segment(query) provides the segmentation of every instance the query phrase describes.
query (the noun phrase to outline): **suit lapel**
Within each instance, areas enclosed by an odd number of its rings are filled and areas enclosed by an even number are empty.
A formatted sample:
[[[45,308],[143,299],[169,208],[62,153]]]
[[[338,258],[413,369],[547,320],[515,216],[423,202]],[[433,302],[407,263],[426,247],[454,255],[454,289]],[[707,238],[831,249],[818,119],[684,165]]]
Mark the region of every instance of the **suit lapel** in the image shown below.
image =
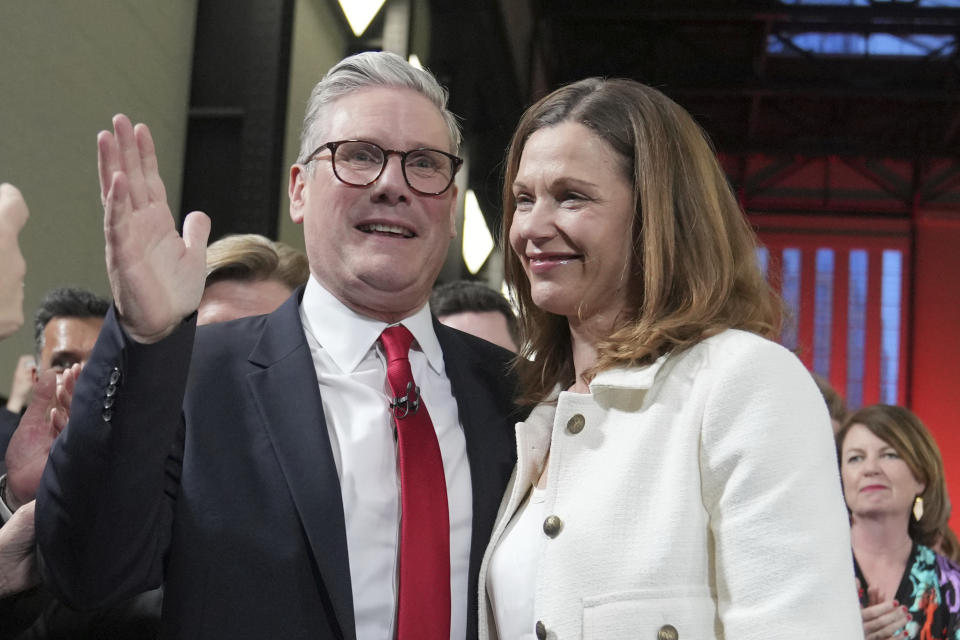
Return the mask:
[[[306,535],[327,596],[330,618],[335,617],[345,640],[355,640],[355,627],[347,544],[340,486],[326,425],[313,361],[303,333],[299,312],[299,295],[294,295],[267,319],[264,329],[249,358],[252,363],[264,368],[248,375],[249,389],[258,406]]]

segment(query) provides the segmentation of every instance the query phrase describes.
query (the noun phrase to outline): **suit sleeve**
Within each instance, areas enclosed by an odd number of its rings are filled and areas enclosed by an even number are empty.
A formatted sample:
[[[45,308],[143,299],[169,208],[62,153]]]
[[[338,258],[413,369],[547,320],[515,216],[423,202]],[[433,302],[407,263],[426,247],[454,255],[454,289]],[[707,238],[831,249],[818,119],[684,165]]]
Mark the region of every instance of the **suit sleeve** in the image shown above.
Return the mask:
[[[179,482],[183,445],[182,407],[195,331],[195,315],[163,341],[150,345],[137,344],[125,336],[111,308],[90,359],[77,382],[68,425],[52,447],[37,496],[36,525],[38,552],[44,581],[63,602],[77,609],[100,608],[160,585],[164,558],[171,536],[172,512]]]
[[[794,356],[778,345],[752,339],[713,354],[713,378],[705,409],[702,431],[701,464],[704,503],[710,515],[713,538],[718,605],[725,637],[745,640],[794,637],[862,638],[862,630],[853,574],[849,530],[828,414],[808,372]]]

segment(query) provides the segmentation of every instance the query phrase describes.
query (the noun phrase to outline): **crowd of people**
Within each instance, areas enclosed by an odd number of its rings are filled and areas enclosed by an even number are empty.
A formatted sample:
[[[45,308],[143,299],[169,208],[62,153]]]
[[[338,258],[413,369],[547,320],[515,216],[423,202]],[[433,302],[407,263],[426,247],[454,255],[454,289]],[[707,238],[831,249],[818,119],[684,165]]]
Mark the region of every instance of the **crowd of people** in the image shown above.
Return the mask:
[[[178,231],[167,201],[149,128],[118,114],[97,140],[110,301],[73,286],[51,291],[35,314],[36,353],[18,362],[17,384],[0,419],[0,638],[339,638],[360,640],[706,638],[743,640],[798,637],[960,639],[960,575],[940,452],[920,420],[905,408],[875,404],[847,415],[840,399],[777,342],[783,308],[753,259],[756,241],[705,135],[686,111],[657,90],[631,80],[591,78],[560,88],[529,107],[516,128],[505,161],[502,239],[510,299],[476,281],[434,286],[454,234],[461,132],[435,77],[390,53],[366,52],[339,61],[313,89],[304,120],[299,158],[289,172],[290,217],[304,228],[306,255],[261,236],[229,236],[207,246],[210,219],[194,211]],[[15,187],[0,187],[0,338],[22,325],[23,263],[16,239],[29,214]]]

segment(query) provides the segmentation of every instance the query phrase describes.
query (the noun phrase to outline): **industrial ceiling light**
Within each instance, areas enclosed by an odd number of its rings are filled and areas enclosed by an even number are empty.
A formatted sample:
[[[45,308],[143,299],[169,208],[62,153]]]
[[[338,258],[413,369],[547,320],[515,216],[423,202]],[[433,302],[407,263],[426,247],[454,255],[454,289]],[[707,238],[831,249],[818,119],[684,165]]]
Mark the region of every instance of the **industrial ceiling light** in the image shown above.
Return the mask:
[[[486,223],[475,194],[473,190],[467,190],[464,203],[464,215],[462,249],[464,262],[471,274],[476,274],[488,258],[494,246],[494,242]]]
[[[364,32],[377,14],[385,2],[385,0],[339,0],[339,4],[355,36],[360,37]]]

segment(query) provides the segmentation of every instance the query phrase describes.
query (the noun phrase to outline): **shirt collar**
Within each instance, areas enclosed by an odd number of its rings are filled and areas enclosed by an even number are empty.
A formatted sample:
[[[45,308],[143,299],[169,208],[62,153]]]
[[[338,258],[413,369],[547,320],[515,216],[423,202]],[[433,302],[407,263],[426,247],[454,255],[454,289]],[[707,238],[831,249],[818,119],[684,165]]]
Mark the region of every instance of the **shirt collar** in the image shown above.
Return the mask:
[[[388,323],[361,315],[345,305],[326,289],[311,275],[306,285],[300,308],[302,322],[305,330],[312,335],[342,372],[354,371],[379,338]],[[439,373],[444,371],[443,354],[434,329],[432,317],[428,305],[424,304],[417,312],[399,322],[410,330],[432,369]]]

